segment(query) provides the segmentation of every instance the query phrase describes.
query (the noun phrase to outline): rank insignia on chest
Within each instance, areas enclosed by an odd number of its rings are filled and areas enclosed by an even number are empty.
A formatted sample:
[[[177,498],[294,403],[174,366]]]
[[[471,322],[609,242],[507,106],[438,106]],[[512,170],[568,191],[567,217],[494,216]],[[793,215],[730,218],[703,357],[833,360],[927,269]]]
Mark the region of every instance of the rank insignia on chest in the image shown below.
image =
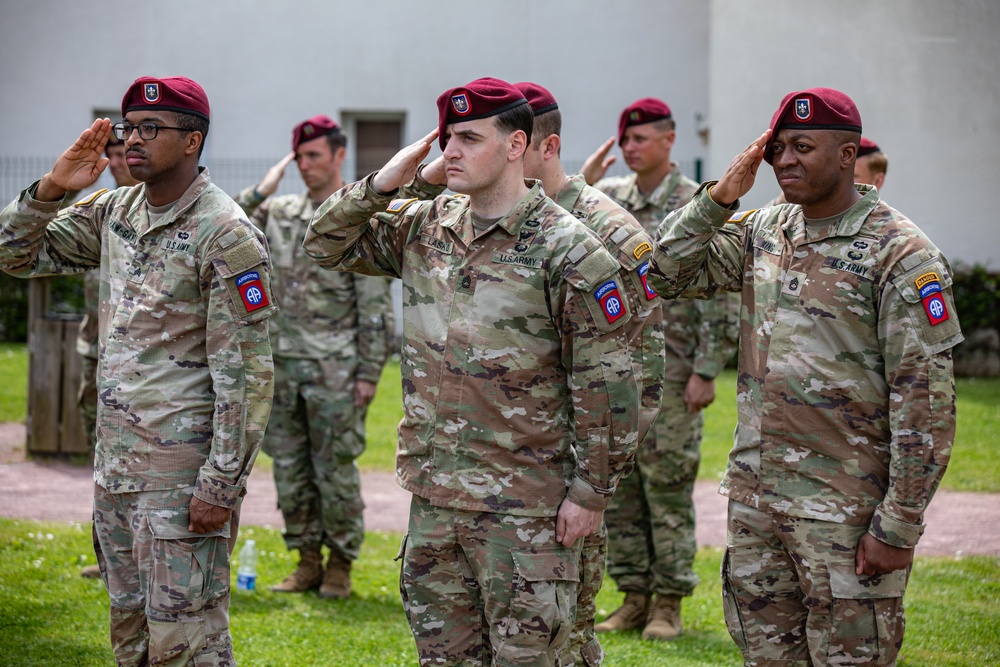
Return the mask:
[[[930,272],[922,275],[915,280],[915,285],[919,291],[920,296],[930,323],[933,326],[948,320],[949,314],[944,300],[939,275],[935,272]]]
[[[613,279],[607,281],[600,286],[594,293],[595,298],[601,306],[606,317],[609,323],[613,323],[624,314],[624,307],[617,283]]]
[[[269,305],[269,300],[258,272],[253,270],[244,273],[237,277],[235,282],[247,311],[250,312]]]
[[[647,261],[640,266],[637,271],[644,288],[647,300],[652,300],[658,296],[654,290],[652,290],[648,284],[647,275],[648,274],[649,262]]]

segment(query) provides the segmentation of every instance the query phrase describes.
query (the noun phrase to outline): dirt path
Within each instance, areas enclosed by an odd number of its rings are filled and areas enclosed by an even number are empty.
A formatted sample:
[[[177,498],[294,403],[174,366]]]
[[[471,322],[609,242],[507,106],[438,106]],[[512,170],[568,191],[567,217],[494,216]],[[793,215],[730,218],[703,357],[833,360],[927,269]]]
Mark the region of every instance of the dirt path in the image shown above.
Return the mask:
[[[91,517],[92,474],[88,467],[71,465],[62,461],[25,461],[23,453],[24,427],[19,424],[0,424],[0,517],[55,521],[89,522]],[[918,555],[1000,555],[1000,494],[981,494],[939,491],[927,513],[927,529],[918,546]],[[392,473],[369,472],[362,475],[362,492],[366,507],[365,512],[366,529],[402,533],[406,528],[409,494],[396,484]],[[694,496],[697,518],[697,537],[700,545],[723,546],[725,541],[726,499],[716,493],[718,483],[698,482]],[[282,528],[281,514],[277,511],[274,484],[269,471],[257,468],[251,475],[242,512],[241,524]]]

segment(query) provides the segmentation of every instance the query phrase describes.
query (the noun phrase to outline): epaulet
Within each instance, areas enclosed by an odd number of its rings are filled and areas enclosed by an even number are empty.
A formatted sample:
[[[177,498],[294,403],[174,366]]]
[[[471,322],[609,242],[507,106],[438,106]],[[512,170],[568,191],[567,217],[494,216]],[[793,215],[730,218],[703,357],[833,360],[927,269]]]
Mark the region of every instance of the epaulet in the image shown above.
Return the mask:
[[[109,191],[107,188],[102,188],[88,197],[73,204],[74,207],[85,207],[89,206],[100,196],[105,193]]]
[[[407,206],[412,203],[418,201],[417,197],[407,199],[395,199],[390,202],[386,209],[386,212],[391,213],[397,213],[403,210]]]
[[[740,224],[744,223],[749,216],[759,209],[752,209],[752,210],[737,212],[732,215],[728,221],[729,223]]]

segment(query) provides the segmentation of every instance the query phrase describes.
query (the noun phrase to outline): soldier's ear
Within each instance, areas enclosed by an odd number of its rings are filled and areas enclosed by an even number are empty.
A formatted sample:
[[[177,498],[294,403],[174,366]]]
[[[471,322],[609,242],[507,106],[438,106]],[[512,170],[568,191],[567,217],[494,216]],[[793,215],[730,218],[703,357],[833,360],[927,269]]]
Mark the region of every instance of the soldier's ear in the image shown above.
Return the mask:
[[[509,146],[508,161],[514,161],[519,160],[524,154],[528,145],[526,133],[522,130],[513,130],[508,136]]]
[[[561,140],[558,134],[551,134],[543,140],[542,153],[544,161],[558,156],[560,150]]]

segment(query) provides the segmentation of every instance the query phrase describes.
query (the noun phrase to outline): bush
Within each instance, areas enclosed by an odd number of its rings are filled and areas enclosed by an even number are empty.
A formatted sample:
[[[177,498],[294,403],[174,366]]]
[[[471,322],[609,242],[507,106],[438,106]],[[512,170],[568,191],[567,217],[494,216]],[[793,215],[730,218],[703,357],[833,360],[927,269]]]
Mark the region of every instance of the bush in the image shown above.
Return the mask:
[[[29,293],[29,280],[16,277],[0,272],[0,342],[26,342],[28,333]],[[58,319],[71,319],[82,316],[85,311],[84,291],[82,274],[55,277],[50,280],[50,293],[48,317]]]
[[[986,266],[980,264],[968,265],[957,263],[955,267],[953,289],[956,307],[963,329],[967,336],[972,332],[983,329],[994,329],[1000,331],[1000,272],[988,270]]]

